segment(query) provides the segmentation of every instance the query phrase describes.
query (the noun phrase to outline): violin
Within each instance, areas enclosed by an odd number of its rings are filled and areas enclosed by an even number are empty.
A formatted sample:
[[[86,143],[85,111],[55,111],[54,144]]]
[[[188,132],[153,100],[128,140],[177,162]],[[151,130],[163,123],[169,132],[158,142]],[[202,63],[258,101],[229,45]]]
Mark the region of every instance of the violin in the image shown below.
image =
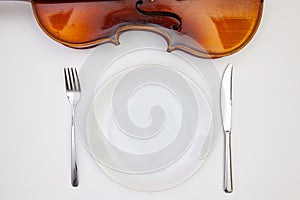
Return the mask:
[[[232,54],[243,48],[251,39],[254,35],[259,25],[261,19],[263,7],[263,0],[32,0],[31,3],[37,21],[44,32],[54,40],[67,46],[75,48],[86,48],[109,42],[119,45],[119,36],[122,32],[130,30],[141,30],[150,31],[159,34],[165,38],[168,44],[168,51],[181,50],[202,58],[218,58]]]

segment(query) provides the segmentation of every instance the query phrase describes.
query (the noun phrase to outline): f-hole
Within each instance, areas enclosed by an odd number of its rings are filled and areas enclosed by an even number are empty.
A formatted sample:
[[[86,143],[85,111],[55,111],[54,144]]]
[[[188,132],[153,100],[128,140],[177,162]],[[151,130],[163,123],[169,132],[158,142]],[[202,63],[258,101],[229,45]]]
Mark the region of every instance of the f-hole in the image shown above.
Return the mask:
[[[170,17],[176,19],[178,21],[178,25],[172,25],[172,27],[171,28],[176,31],[180,29],[182,26],[182,21],[180,17],[176,14],[171,12],[163,11],[147,11],[143,10],[138,6],[143,5],[143,0],[138,0],[136,3],[135,7],[139,13],[144,14],[142,15],[153,16],[159,16]]]

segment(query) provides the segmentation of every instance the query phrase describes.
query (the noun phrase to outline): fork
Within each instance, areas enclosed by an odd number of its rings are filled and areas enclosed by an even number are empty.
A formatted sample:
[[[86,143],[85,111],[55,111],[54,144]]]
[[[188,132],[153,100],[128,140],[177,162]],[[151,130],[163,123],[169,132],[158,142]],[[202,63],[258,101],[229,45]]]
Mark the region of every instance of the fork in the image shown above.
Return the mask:
[[[71,105],[72,111],[71,135],[71,183],[73,187],[77,187],[78,185],[78,181],[77,162],[77,158],[75,142],[75,111],[76,107],[81,95],[81,90],[78,76],[76,68],[72,67],[67,67],[69,68],[64,68],[65,84],[67,97]]]

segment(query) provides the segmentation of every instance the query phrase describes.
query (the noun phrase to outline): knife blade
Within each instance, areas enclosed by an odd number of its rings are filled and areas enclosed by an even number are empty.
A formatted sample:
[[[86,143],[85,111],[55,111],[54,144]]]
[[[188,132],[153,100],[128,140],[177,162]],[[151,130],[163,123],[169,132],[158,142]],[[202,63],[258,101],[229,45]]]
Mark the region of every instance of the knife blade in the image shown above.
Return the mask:
[[[232,171],[231,150],[231,131],[232,109],[232,83],[233,65],[229,64],[226,68],[223,75],[222,82],[222,87],[223,95],[221,95],[221,102],[223,102],[222,107],[222,112],[223,126],[225,137],[225,147],[224,172],[224,191],[227,193],[231,193],[233,190],[232,175]]]

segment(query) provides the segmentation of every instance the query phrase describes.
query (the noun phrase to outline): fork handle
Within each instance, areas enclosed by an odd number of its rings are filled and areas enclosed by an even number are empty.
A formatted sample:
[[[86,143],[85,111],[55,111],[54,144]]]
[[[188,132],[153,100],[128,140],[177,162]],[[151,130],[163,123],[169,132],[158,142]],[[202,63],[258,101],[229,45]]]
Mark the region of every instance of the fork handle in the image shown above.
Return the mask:
[[[228,132],[226,133],[225,134],[225,155],[224,172],[224,189],[226,193],[230,193],[233,191],[232,174],[232,168],[231,151],[231,134],[232,133]]]
[[[73,187],[77,187],[78,185],[78,180],[77,163],[77,155],[76,151],[75,136],[75,108],[72,108],[72,116],[71,133],[71,183]]]

